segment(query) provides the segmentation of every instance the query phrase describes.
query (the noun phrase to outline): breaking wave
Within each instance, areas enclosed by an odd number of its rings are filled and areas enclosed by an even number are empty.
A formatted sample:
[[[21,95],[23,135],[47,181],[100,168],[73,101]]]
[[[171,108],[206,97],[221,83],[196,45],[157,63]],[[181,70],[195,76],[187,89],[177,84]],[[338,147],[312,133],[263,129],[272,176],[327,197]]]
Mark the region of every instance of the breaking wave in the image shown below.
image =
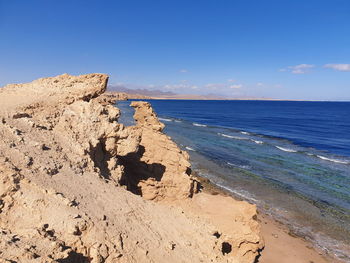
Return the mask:
[[[192,148],[187,146],[185,148],[190,151],[196,151]]]
[[[171,119],[163,118],[157,118],[161,121],[171,122],[172,120]]]
[[[274,146],[280,150],[287,152],[293,152],[293,153],[298,151],[288,148],[281,147],[279,146]]]
[[[237,136],[227,135],[222,133],[218,133],[218,135],[228,138],[242,140],[246,140],[246,138],[241,137]]]
[[[323,160],[329,161],[331,162],[345,164],[349,164],[350,162],[350,161],[336,159],[330,158],[324,156],[318,155],[316,155],[317,157]]]
[[[207,127],[207,125],[195,123],[193,123],[194,126],[203,127]]]

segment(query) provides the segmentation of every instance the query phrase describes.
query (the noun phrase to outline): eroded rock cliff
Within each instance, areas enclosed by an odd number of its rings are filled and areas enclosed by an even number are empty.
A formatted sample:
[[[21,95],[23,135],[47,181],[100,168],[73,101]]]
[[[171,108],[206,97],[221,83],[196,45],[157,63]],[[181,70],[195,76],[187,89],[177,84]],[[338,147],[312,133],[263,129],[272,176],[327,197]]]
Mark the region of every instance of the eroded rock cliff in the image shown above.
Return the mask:
[[[159,121],[148,103],[134,102],[136,127],[125,127],[117,121],[120,113],[103,94],[106,88],[108,77],[103,74],[92,74],[80,76],[71,76],[66,74],[57,77],[40,79],[27,84],[8,85],[0,90],[0,262],[196,262],[253,262],[262,246],[258,224],[254,219],[256,211],[254,206],[230,199],[231,207],[226,209],[228,224],[209,216],[212,210],[202,202],[214,198],[200,193],[195,198],[189,199],[196,192],[197,182],[192,178],[187,153],[180,150],[172,140],[162,133],[163,124]],[[225,227],[231,223],[233,228]],[[214,200],[220,205],[221,200]]]

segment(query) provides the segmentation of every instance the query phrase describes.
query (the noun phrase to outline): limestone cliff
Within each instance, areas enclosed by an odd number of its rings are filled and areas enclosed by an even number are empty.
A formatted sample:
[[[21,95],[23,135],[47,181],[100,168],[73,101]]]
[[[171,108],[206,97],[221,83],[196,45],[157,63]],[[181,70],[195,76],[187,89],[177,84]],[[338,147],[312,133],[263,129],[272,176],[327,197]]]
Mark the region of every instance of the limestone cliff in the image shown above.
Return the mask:
[[[130,156],[125,163],[125,167],[128,171],[128,173],[134,175],[128,179],[127,183],[131,191],[141,194],[146,199],[155,200],[170,199],[181,199],[191,197],[197,190],[197,182],[191,176],[191,172],[188,154],[180,150],[176,144],[167,136],[162,132],[164,125],[159,121],[149,103],[145,102],[135,102],[131,102],[131,106],[135,108],[135,113],[134,118],[137,124],[136,126],[141,133],[141,139],[139,149],[137,153]]]
[[[113,100],[103,95],[107,84],[108,76],[103,74],[92,74],[80,76],[71,76],[66,74],[57,77],[40,79],[27,84],[12,84],[0,90],[0,262],[195,262],[253,262],[262,246],[258,224],[254,219],[256,211],[254,206],[231,199],[227,218],[234,230],[211,216],[205,205],[199,210],[205,196],[209,201],[212,197],[198,194],[196,198],[188,199],[196,192],[197,183],[192,177],[187,153],[181,151],[172,140],[161,132],[163,127],[148,103],[134,102],[136,127],[126,127],[118,123],[119,110],[110,104]],[[217,205],[222,201],[216,200]]]

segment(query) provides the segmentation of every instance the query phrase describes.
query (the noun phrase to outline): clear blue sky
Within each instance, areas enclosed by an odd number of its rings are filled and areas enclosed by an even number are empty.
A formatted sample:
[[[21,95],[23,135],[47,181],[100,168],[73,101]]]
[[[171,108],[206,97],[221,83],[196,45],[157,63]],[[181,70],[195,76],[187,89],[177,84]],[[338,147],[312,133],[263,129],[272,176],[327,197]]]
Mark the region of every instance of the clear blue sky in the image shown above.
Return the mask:
[[[311,99],[350,100],[350,0],[344,0],[185,0],[99,1],[79,0],[0,0],[0,86],[10,83],[27,82],[37,78],[65,73],[76,74],[99,72],[110,74],[110,84],[122,83],[128,87],[141,87],[174,91],[178,93],[219,94],[241,97],[245,96],[290,99]]]

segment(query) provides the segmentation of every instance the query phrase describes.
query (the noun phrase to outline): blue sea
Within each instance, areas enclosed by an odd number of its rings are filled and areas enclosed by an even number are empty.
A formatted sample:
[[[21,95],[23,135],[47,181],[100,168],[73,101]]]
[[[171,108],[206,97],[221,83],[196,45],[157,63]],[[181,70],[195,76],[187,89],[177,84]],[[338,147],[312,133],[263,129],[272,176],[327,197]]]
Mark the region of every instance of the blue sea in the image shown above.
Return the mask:
[[[350,102],[312,102],[290,101],[202,101],[180,100],[149,100],[160,119],[166,126],[164,131],[183,149],[189,152],[194,172],[209,179],[218,186],[230,192],[235,196],[256,204],[260,209],[289,226],[292,231],[312,241],[322,250],[350,262],[350,106]],[[133,109],[129,107],[130,102],[117,102],[122,114],[120,121],[126,125],[132,125]]]

